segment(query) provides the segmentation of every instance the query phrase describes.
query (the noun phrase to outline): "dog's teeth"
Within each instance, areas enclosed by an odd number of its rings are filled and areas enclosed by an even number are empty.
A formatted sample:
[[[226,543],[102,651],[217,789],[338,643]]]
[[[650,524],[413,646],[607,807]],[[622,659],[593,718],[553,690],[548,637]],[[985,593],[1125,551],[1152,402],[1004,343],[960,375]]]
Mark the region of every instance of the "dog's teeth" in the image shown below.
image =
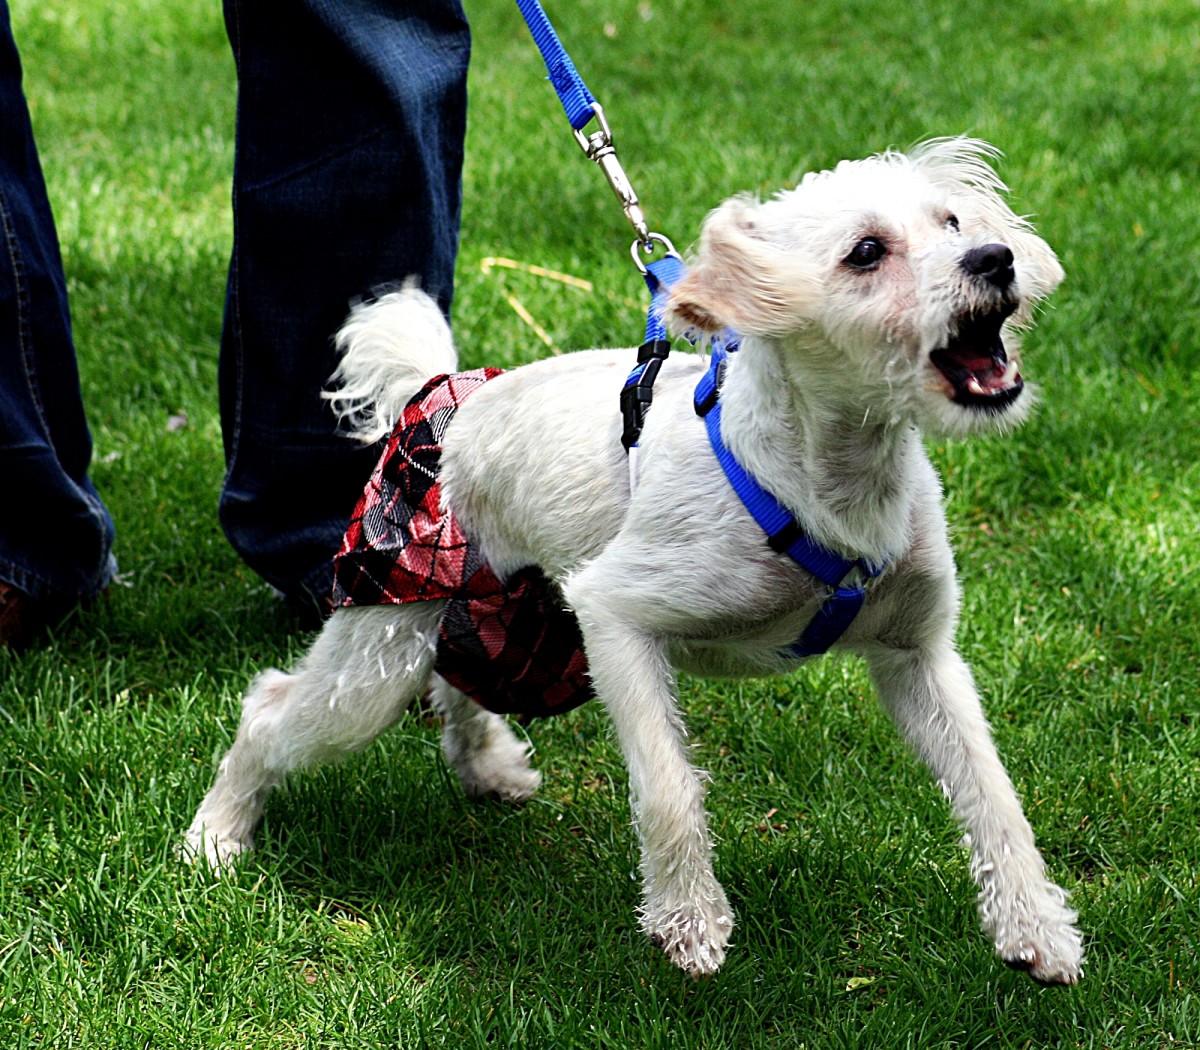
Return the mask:
[[[969,393],[976,395],[985,395],[985,390],[979,382],[973,375],[966,381],[966,388]]]

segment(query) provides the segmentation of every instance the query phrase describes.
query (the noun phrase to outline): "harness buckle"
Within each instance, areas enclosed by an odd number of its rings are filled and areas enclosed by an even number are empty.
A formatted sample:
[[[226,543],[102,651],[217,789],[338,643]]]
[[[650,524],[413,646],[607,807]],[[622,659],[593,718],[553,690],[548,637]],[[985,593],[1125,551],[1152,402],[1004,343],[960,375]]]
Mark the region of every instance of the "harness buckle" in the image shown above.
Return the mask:
[[[638,354],[638,366],[631,374],[621,392],[619,400],[623,423],[622,443],[627,453],[637,444],[653,397],[653,385],[659,371],[670,350],[670,343],[665,340],[654,340],[641,345]]]

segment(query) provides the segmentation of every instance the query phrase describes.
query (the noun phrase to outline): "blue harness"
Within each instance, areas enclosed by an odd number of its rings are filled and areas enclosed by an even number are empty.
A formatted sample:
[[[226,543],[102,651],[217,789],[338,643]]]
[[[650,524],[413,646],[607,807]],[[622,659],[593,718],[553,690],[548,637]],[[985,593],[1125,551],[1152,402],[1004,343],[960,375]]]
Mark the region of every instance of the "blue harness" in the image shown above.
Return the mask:
[[[843,635],[865,603],[865,583],[881,574],[886,565],[875,565],[863,559],[848,559],[826,548],[809,537],[794,516],[739,463],[722,438],[720,389],[729,354],[736,352],[739,342],[737,335],[727,333],[713,341],[709,367],[695,388],[694,407],[704,420],[711,447],[729,483],[766,536],[770,549],[785,554],[830,589],[813,619],[786,653],[799,658],[825,653]],[[652,399],[653,383],[670,348],[661,315],[671,286],[687,272],[681,260],[673,253],[643,268],[651,296],[645,341],[639,349],[638,362],[627,379],[620,398],[624,423],[622,442],[628,452],[635,449]]]

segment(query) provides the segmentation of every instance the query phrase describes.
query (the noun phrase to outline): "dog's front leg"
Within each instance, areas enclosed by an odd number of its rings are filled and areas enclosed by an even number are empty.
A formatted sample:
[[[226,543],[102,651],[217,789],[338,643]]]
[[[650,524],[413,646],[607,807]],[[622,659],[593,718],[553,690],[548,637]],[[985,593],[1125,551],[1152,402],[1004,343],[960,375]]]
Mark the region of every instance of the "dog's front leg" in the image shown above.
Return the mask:
[[[628,769],[634,822],[640,838],[643,885],[641,927],[673,963],[694,976],[710,975],[721,966],[733,926],[732,911],[712,868],[712,855],[703,803],[703,774],[689,762],[685,730],[674,695],[673,674],[660,642],[627,627],[583,616],[584,634],[594,687],[612,717]]]
[[[1046,877],[1044,863],[1015,791],[997,753],[969,669],[948,642],[934,648],[884,649],[871,654],[871,662],[883,702],[901,731],[939,781],[969,835],[971,871],[980,888],[979,907],[983,927],[992,936],[999,956],[1012,967],[1026,970],[1042,983],[1076,984],[1082,973],[1082,944],[1063,890]]]

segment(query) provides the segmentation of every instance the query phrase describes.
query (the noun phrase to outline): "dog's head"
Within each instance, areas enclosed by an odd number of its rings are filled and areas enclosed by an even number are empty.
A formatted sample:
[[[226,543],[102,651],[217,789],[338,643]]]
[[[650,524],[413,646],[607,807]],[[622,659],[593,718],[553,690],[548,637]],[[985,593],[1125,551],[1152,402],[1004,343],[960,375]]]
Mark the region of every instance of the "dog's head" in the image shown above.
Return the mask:
[[[965,434],[1021,421],[1030,403],[1018,366],[1016,330],[1031,322],[1034,307],[1058,285],[1064,274],[1052,250],[1002,199],[1006,188],[988,163],[998,152],[976,139],[934,139],[908,154],[888,153],[805,176],[797,188],[766,202],[734,197],[708,216],[691,272],[673,289],[667,316],[675,330],[706,333],[728,328],[777,343],[804,380],[843,390],[866,410],[948,434]]]

